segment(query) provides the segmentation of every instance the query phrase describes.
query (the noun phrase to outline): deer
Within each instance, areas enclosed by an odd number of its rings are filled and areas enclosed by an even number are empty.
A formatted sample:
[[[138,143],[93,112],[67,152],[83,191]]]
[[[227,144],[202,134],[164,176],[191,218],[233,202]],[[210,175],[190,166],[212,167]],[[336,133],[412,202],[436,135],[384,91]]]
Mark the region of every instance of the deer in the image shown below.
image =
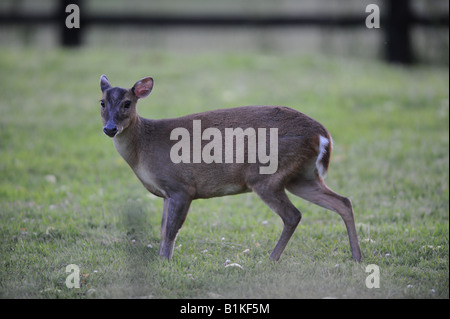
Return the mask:
[[[286,190],[303,199],[340,215],[346,227],[353,259],[361,262],[362,256],[355,225],[353,208],[350,199],[340,195],[332,190],[325,184],[324,179],[328,171],[333,144],[330,134],[322,124],[301,112],[285,106],[245,106],[206,111],[176,118],[160,119],[149,119],[139,116],[137,110],[137,102],[150,94],[155,83],[151,76],[140,79],[129,89],[111,86],[106,76],[101,74],[100,81],[102,96],[100,101],[103,132],[112,139],[115,149],[130,167],[143,186],[152,194],[163,199],[163,208],[161,226],[161,238],[158,254],[163,259],[172,260],[176,238],[185,220],[192,201],[196,199],[202,199],[253,192],[274,212],[281,218],[283,225],[281,235],[269,258],[278,261],[303,216],[286,195]],[[195,121],[200,121],[202,126],[224,133],[228,128],[264,128],[277,130],[277,170],[268,174],[261,174],[261,161],[205,162],[193,162],[173,161],[170,154],[175,144],[180,142],[170,136],[175,130],[180,128],[192,134]],[[208,140],[202,139],[200,144],[205,145]],[[249,156],[249,150],[245,150],[245,156]],[[192,146],[190,153],[195,150]],[[272,140],[267,139],[266,144]]]

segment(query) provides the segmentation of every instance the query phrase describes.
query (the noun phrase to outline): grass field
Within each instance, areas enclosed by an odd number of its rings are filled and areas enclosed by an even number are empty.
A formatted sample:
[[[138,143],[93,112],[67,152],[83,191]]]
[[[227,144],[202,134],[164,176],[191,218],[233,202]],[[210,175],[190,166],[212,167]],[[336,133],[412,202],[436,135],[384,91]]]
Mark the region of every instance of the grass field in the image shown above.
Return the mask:
[[[21,49],[1,49],[0,55],[0,296],[4,298],[283,298],[449,298],[449,85],[448,68],[425,67],[401,68],[371,61],[337,60],[324,56],[272,55],[244,53],[210,53],[191,55],[153,51],[110,50],[97,48],[76,51]],[[130,87],[140,78],[151,74],[155,79],[154,91],[138,105],[141,116],[152,118],[173,117],[216,108],[255,104],[274,104],[291,106],[319,120],[331,131],[335,145],[327,181],[330,187],[352,199],[364,262],[352,262],[345,227],[338,215],[291,196],[294,203],[303,213],[303,219],[278,263],[267,259],[282,230],[282,221],[253,194],[194,201],[186,222],[180,232],[172,262],[163,262],[157,256],[163,200],[149,195],[103,133],[99,112],[99,76],[104,73],[115,86]],[[66,288],[66,267],[71,263],[80,268],[81,288]],[[380,270],[380,288],[368,289],[365,284],[368,264],[377,264]],[[238,263],[241,267],[225,267],[225,263]]]

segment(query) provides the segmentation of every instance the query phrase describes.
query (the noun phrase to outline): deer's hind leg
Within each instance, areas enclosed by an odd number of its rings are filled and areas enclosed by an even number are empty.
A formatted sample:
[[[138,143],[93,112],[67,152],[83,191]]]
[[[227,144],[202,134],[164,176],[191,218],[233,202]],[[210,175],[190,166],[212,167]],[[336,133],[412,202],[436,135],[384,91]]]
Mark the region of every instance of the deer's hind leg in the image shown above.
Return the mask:
[[[284,224],[282,233],[275,247],[270,256],[271,259],[278,261],[301,219],[301,213],[291,202],[287,196],[283,187],[270,187],[270,185],[262,185],[253,187],[253,191],[269,206],[269,208],[280,216]]]
[[[326,185],[320,176],[313,180],[297,178],[288,183],[286,187],[291,193],[315,204],[338,213],[344,221],[348,233],[353,259],[360,261],[362,257],[354,220],[354,215],[352,205],[349,199],[338,194],[333,191]]]

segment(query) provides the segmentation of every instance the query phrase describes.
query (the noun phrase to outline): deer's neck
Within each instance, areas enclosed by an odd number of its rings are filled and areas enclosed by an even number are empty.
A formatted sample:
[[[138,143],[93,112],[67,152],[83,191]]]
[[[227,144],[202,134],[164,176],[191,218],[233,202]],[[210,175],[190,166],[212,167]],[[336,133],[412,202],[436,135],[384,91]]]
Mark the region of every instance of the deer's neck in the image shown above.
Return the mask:
[[[138,115],[135,120],[125,129],[119,134],[114,137],[113,140],[114,145],[117,151],[128,164],[133,168],[138,164],[139,160],[139,150],[140,144],[139,136],[141,132],[142,126],[142,120]]]

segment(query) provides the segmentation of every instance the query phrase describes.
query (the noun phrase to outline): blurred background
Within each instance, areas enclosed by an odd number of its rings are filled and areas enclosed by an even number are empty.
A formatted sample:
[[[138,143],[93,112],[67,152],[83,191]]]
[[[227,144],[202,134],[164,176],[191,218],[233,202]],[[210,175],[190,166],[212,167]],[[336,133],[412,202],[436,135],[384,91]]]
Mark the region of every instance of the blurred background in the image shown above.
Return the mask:
[[[62,46],[85,47],[128,47],[168,51],[184,51],[189,52],[212,51],[230,52],[245,51],[305,53],[325,52],[334,56],[374,58],[406,64],[422,63],[449,65],[449,39],[448,24],[449,2],[444,0],[281,0],[127,0],[1,0],[0,5],[0,45],[55,47]],[[81,11],[81,29],[65,29],[66,5],[76,3]],[[365,12],[366,6],[372,3],[380,7],[380,29],[367,29],[365,19],[370,14]]]

